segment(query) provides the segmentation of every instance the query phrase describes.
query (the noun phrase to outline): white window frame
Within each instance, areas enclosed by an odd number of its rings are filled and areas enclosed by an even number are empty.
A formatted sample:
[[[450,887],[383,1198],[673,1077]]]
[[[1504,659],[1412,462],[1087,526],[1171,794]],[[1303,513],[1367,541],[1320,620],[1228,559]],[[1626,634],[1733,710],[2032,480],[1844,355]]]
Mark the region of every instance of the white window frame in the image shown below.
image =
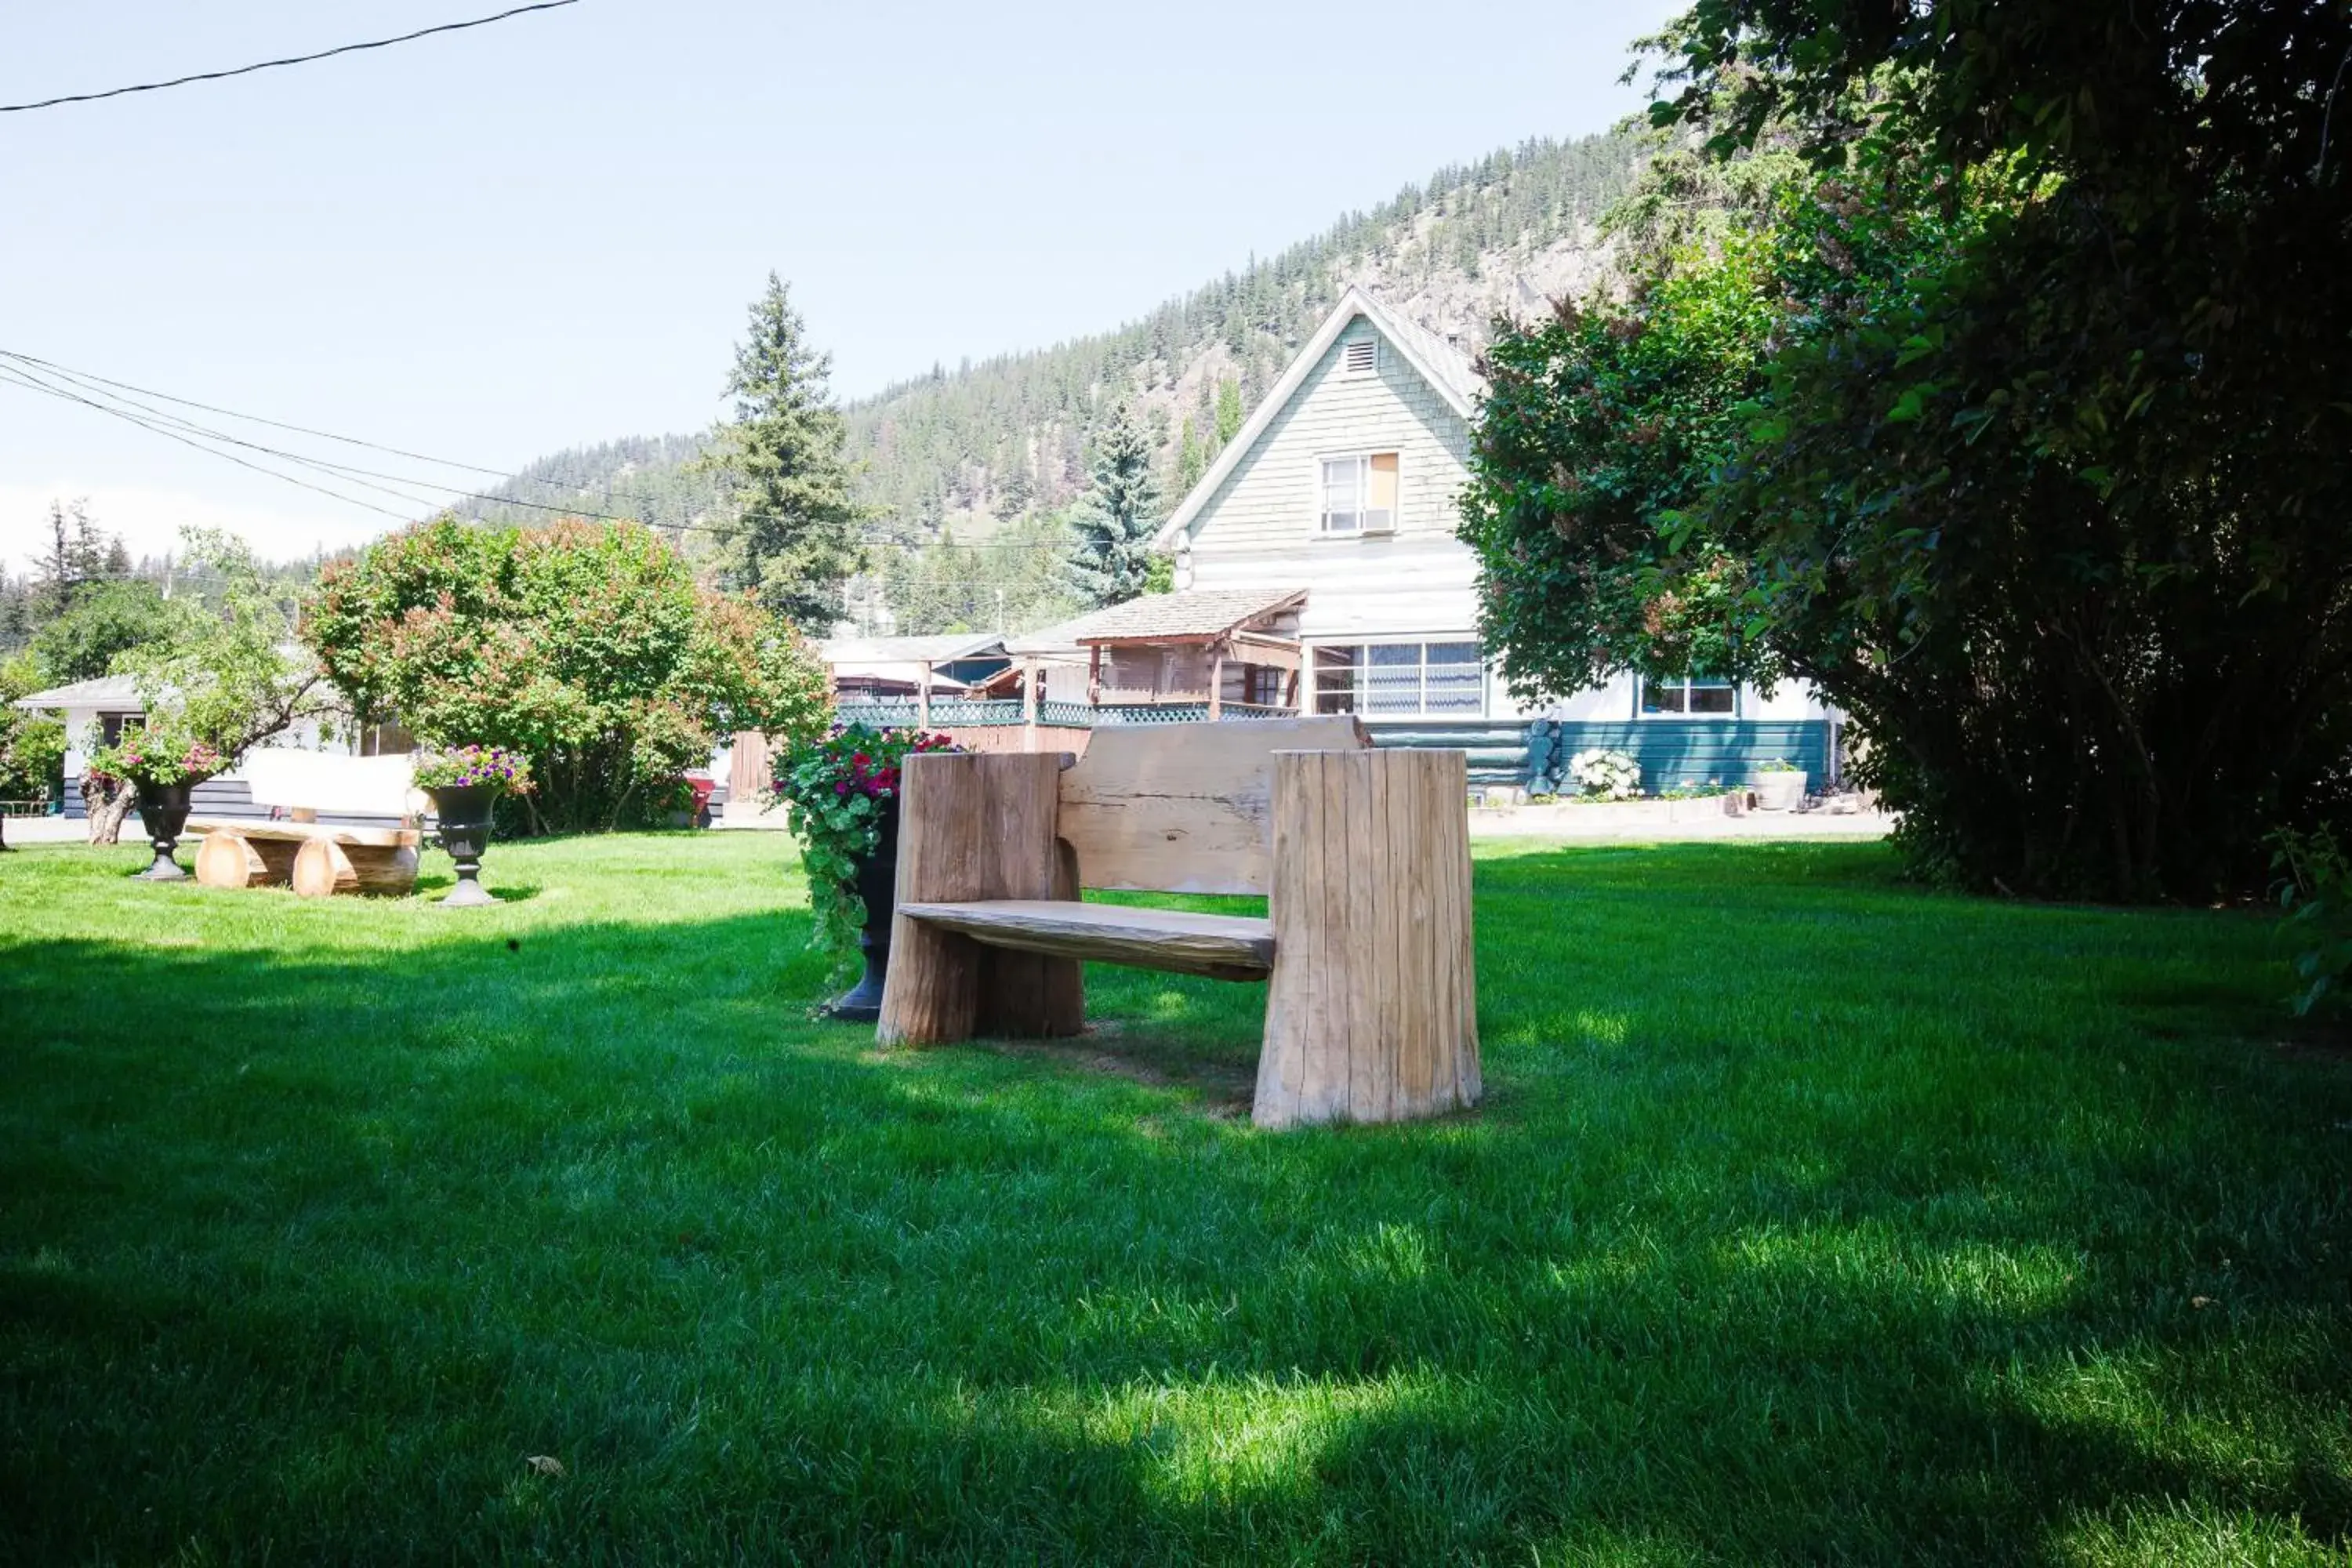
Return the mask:
[[[1724,677],[1685,677],[1659,680],[1644,676],[1636,678],[1634,696],[1634,719],[1643,721],[1721,721],[1738,719],[1742,703],[1739,683]],[[1725,711],[1692,711],[1687,707],[1689,693],[1693,689],[1727,689],[1731,693],[1731,708]],[[1680,689],[1684,693],[1685,707],[1683,710],[1652,710],[1647,700],[1652,685]]]
[[[1313,534],[1318,540],[1357,540],[1369,537],[1391,537],[1399,531],[1404,490],[1402,448],[1385,447],[1318,453],[1312,461]],[[1369,510],[1362,503],[1368,498],[1371,458],[1382,456],[1393,457],[1397,462],[1396,500],[1384,527],[1366,528],[1360,521]],[[1328,509],[1328,466],[1349,462],[1358,464],[1357,505],[1352,514],[1360,521],[1354,529],[1338,530],[1328,525],[1333,513]]]
[[[1370,721],[1431,720],[1480,720],[1492,717],[1493,693],[1486,657],[1475,634],[1465,633],[1369,635],[1360,638],[1331,637],[1307,644],[1304,648],[1305,677],[1302,681],[1301,711],[1305,714],[1349,713]],[[1371,705],[1370,675],[1377,668],[1399,672],[1409,667],[1415,672],[1419,699],[1412,709],[1391,708],[1375,710]],[[1477,698],[1475,707],[1431,708],[1429,700],[1431,668],[1452,670],[1475,669]],[[1480,648],[1475,663],[1431,665],[1428,650],[1433,646],[1467,644]],[[1373,665],[1367,649],[1391,647],[1417,647],[1419,659],[1412,665]],[[1318,659],[1323,651],[1345,648],[1358,649],[1358,661],[1339,670],[1326,672]],[[1326,686],[1326,674],[1346,673],[1353,678],[1344,686]],[[1347,698],[1349,706],[1326,708],[1322,700],[1327,694]]]

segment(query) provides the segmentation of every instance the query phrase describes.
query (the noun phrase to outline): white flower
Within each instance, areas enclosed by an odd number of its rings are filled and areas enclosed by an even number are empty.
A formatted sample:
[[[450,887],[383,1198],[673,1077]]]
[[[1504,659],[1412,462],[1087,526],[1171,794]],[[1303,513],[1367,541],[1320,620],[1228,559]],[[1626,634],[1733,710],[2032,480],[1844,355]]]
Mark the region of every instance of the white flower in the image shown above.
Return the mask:
[[[1632,756],[1621,751],[1594,747],[1574,754],[1570,760],[1569,773],[1586,795],[1610,799],[1629,799],[1640,791],[1640,767]]]

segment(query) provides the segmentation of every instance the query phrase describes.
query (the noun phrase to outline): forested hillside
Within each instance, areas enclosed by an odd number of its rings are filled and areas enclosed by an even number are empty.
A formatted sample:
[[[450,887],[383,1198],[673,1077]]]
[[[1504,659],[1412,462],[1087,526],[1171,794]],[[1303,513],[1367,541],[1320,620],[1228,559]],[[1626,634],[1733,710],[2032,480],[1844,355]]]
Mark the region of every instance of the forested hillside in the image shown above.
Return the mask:
[[[1611,133],[1568,142],[1538,141],[1453,167],[1273,257],[1245,266],[1108,333],[965,365],[898,384],[845,407],[861,499],[877,511],[876,533],[898,544],[881,562],[881,595],[901,630],[992,625],[1000,590],[1033,621],[1061,608],[1044,571],[1002,576],[984,565],[1043,564],[1061,511],[1086,486],[1088,437],[1098,417],[1123,395],[1135,404],[1159,450],[1162,493],[1171,503],[1198,477],[1343,290],[1360,284],[1428,328],[1477,347],[1495,313],[1533,314],[1552,296],[1582,294],[1599,278],[1596,220],[1629,181],[1641,152],[1636,141]],[[722,481],[692,465],[701,436],[627,438],[544,458],[499,489],[499,494],[544,505],[570,505],[676,527],[720,511]],[[1017,522],[1019,547],[972,549]],[[544,512],[486,504],[484,515],[519,521]],[[961,546],[948,552],[917,552],[944,540]]]

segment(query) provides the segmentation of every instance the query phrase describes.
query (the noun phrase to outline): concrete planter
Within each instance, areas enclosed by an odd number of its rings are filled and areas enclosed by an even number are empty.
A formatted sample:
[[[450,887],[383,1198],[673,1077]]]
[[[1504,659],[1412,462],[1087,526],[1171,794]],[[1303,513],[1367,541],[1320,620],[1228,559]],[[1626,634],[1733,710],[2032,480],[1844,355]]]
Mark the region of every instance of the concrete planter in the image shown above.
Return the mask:
[[[1764,811],[1790,811],[1801,805],[1805,797],[1808,775],[1803,771],[1768,771],[1758,773],[1753,787],[1758,809]]]

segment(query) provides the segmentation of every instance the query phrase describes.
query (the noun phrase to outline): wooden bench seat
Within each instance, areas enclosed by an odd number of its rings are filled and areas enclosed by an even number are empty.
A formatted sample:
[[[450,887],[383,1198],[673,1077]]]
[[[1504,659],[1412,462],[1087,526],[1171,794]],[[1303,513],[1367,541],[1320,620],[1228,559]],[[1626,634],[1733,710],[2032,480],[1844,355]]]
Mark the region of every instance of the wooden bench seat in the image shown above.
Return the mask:
[[[898,906],[909,919],[964,933],[989,946],[1236,981],[1267,980],[1275,960],[1274,924],[1268,919],[1059,900],[999,900],[955,903],[919,903]]]
[[[319,838],[350,847],[389,848],[417,846],[421,841],[421,829],[282,820],[219,818],[190,819],[184,831],[194,834],[229,833],[255,841],[301,843]]]
[[[921,753],[905,763],[890,960],[877,1036],[883,1045],[935,1045],[973,1037],[1055,1037],[1084,1028],[1082,960],[1269,984],[1253,1118],[1259,1126],[1403,1120],[1472,1105],[1481,1094],[1472,955],[1465,757],[1460,752],[1374,752],[1352,718],[1097,730],[1074,768],[1054,755]],[[1265,895],[1269,915],[1259,919],[1078,901],[1081,889]]]
[[[204,819],[189,821],[185,831],[205,836],[196,858],[195,877],[201,886],[227,889],[289,884],[305,898],[352,892],[403,894],[414,889],[423,834],[414,826],[423,797],[413,789],[413,763],[405,757],[350,758],[284,750],[248,752],[243,765],[256,804],[291,810],[292,819]],[[317,822],[320,812],[400,820],[400,826]]]

